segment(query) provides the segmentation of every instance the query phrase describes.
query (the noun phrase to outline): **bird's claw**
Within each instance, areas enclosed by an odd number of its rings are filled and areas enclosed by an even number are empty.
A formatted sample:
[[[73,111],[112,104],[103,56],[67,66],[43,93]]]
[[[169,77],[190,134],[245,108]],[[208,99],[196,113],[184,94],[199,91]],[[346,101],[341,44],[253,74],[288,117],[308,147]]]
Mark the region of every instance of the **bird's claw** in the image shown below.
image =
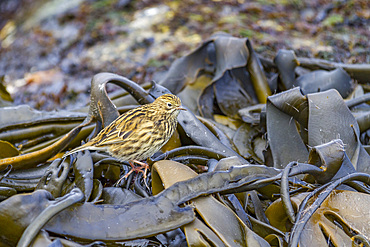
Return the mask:
[[[137,173],[141,172],[143,175],[145,185],[149,190],[149,188],[146,182],[146,178],[147,170],[149,169],[149,165],[143,162],[135,160],[131,160],[133,161],[129,161],[130,167],[131,165],[131,170],[117,181],[115,184],[115,186],[119,185],[120,183],[123,179],[127,179],[131,173],[135,171]],[[136,167],[134,164],[135,163],[141,166],[138,166]],[[144,171],[143,169],[144,167]]]

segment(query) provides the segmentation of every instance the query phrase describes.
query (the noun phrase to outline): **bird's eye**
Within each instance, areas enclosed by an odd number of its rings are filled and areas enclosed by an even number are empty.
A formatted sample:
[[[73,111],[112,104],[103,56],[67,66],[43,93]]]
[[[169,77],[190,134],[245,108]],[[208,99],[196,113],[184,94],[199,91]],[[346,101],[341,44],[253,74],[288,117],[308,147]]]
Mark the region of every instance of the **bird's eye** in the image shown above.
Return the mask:
[[[167,106],[170,107],[173,105],[171,103],[167,103]]]

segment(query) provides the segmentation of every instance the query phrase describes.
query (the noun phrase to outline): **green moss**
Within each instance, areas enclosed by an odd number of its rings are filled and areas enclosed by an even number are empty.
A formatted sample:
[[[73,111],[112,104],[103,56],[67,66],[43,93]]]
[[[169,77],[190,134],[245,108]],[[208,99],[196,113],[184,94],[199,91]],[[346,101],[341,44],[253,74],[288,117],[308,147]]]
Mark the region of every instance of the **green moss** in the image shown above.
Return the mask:
[[[323,26],[329,27],[334,26],[338,24],[343,23],[344,19],[342,15],[336,14],[331,14],[333,15],[329,15],[322,23]]]
[[[239,31],[239,35],[243,37],[253,37],[255,33],[253,30],[247,29],[243,29]]]
[[[160,61],[162,60],[153,59],[149,59],[148,63],[147,61],[147,66],[152,67],[154,67],[158,68],[164,66],[168,66],[169,64],[169,62],[165,60]]]

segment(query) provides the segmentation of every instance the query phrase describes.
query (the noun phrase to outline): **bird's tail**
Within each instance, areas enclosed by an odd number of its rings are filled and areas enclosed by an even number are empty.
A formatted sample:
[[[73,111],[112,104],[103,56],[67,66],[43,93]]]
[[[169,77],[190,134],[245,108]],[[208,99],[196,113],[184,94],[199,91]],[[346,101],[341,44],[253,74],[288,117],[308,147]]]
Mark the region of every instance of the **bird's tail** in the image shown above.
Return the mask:
[[[64,158],[68,156],[69,155],[76,153],[80,151],[89,150],[100,150],[105,151],[103,150],[102,149],[102,148],[91,146],[91,143],[88,142],[83,145],[72,150],[64,154],[62,158]]]

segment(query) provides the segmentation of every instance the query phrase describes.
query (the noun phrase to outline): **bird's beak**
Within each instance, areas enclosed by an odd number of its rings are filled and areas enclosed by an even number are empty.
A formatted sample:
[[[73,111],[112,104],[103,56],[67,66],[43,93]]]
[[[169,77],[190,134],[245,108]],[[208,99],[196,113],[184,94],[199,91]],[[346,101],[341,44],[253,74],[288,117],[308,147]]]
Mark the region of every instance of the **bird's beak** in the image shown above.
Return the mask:
[[[182,110],[187,111],[185,108],[181,107],[177,107],[177,110]]]

